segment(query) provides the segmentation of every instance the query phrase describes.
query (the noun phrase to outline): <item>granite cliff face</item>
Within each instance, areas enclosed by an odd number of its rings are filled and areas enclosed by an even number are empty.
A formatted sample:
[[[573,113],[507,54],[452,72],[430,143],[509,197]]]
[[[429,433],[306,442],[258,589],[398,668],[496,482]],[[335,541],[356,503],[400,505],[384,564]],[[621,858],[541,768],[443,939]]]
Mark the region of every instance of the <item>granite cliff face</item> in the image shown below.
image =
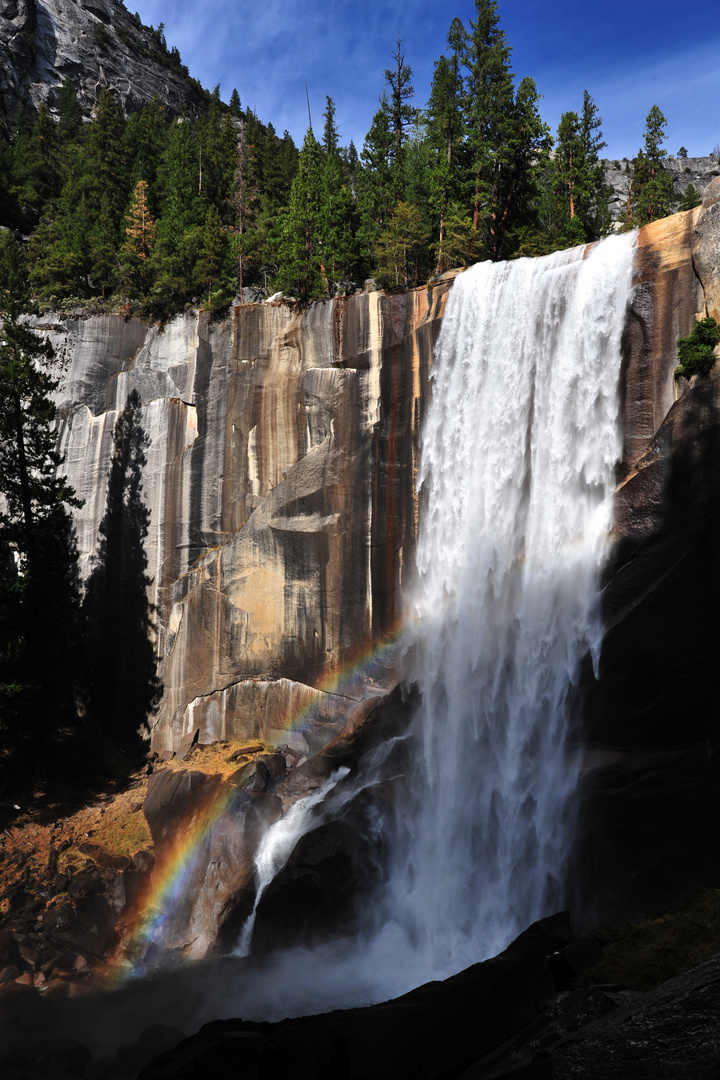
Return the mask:
[[[720,822],[720,731],[716,698],[720,589],[720,374],[717,364],[708,377],[675,382],[676,338],[689,333],[696,317],[708,314],[720,320],[720,178],[708,186],[703,207],[653,223],[639,232],[634,299],[626,327],[623,380],[625,443],[616,500],[616,540],[602,595],[606,629],[598,683],[593,690],[585,734],[588,768],[582,787],[576,879],[585,883],[583,906],[607,918],[651,907],[689,883],[713,884],[720,874],[715,833]]]
[[[672,177],[674,198],[679,201],[691,183],[702,197],[713,179],[719,175],[720,161],[716,153],[705,157],[686,158],[672,157],[665,159],[664,166]],[[633,175],[632,162],[626,159],[618,160],[604,159],[605,181],[612,190],[609,200],[610,209],[613,219],[617,220],[626,207]]]
[[[200,729],[200,742],[239,736],[289,743],[305,754],[329,740],[358,701],[393,685],[392,657],[363,679],[345,684],[334,676],[391,643],[401,615],[400,589],[412,567],[418,512],[415,478],[433,345],[453,275],[432,287],[394,295],[369,292],[310,306],[253,303],[214,323],[201,313],[180,317],[162,330],[112,316],[62,322],[42,320],[69,365],[60,404],[60,433],[69,479],[85,502],[76,519],[85,576],[96,566],[108,508],[108,481],[121,418],[131,410],[143,459],[138,476],[125,479],[146,506],[146,524],[136,539],[145,549],[162,699],[151,721],[154,748],[177,748],[183,736]],[[718,649],[720,506],[720,376],[675,382],[676,341],[704,313],[720,318],[720,179],[708,187],[704,207],[651,224],[638,235],[633,300],[626,322],[621,393],[625,431],[616,502],[616,538],[603,596],[607,628],[598,684],[590,680],[584,744],[587,766],[581,794],[577,880],[584,883],[583,911],[624,912],[671,888],[674,879],[712,878],[717,870],[701,822],[720,820],[714,668]]]
[[[53,110],[57,103],[57,89],[67,75],[73,79],[82,107],[89,109],[96,105],[101,88],[111,88],[118,96],[127,114],[157,96],[173,113],[184,106],[192,115],[200,104],[197,90],[182,73],[154,34],[126,9],[120,0],[0,0],[0,112],[9,120],[20,102],[31,102],[36,108],[44,99]]]
[[[436,286],[399,295],[363,293],[300,310],[289,305],[261,304],[236,307],[228,318],[213,323],[202,313],[176,319],[164,330],[110,316],[62,323],[43,320],[68,367],[60,404],[60,440],[70,480],[84,502],[76,521],[84,577],[97,565],[99,532],[108,512],[108,480],[120,418],[130,404],[144,460],[140,478],[124,477],[128,487],[139,479],[149,518],[138,539],[144,544],[164,697],[152,724],[155,748],[176,747],[184,733],[200,727],[200,741],[242,736],[279,741],[291,722],[310,709],[320,731],[329,712],[342,716],[362,692],[380,691],[382,685],[349,692],[331,680],[331,695],[322,690],[332,675],[394,634],[400,613],[399,591],[411,562],[418,511],[415,489],[418,443],[433,345],[452,275]],[[300,749],[309,749],[302,735],[294,734]]]

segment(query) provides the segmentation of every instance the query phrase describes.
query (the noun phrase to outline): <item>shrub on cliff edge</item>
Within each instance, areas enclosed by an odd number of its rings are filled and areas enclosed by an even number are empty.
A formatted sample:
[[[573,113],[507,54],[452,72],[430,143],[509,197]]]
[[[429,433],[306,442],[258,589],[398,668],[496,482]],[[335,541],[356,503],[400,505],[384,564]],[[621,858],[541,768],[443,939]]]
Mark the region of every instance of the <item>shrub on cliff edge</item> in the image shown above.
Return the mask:
[[[720,328],[714,318],[707,317],[697,322],[689,336],[677,340],[679,364],[674,373],[676,379],[682,376],[689,378],[696,374],[707,375],[715,362],[714,348],[720,340]]]

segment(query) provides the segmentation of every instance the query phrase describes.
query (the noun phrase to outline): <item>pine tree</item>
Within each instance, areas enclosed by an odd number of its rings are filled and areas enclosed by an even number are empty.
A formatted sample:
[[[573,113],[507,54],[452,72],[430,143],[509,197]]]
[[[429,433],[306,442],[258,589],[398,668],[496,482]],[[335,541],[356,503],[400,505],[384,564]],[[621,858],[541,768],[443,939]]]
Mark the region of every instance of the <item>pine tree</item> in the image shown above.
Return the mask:
[[[216,87],[211,100],[210,107],[200,124],[198,136],[199,170],[199,190],[207,204],[214,204],[221,213],[223,220],[229,221],[230,202],[234,177],[238,138],[236,130],[230,115],[222,111],[218,87]]]
[[[415,121],[416,111],[409,103],[415,93],[412,83],[413,70],[405,62],[405,57],[401,50],[402,42],[398,36],[395,52],[391,55],[395,63],[394,67],[385,70],[384,75],[389,92],[383,103],[389,112],[389,120],[394,139],[394,146],[391,164],[396,181],[396,194],[398,198],[402,193],[400,189],[400,179],[402,168],[402,154],[408,130]]]
[[[407,287],[412,284],[417,285],[419,276],[419,262],[427,237],[420,212],[414,205],[400,201],[396,205],[389,222],[380,235],[376,246],[377,274],[380,279],[391,285]]]
[[[289,206],[283,224],[279,248],[280,262],[280,271],[277,278],[277,286],[284,291],[297,294],[302,301],[324,295],[328,288],[327,276],[322,260],[321,178],[322,174],[321,148],[314,136],[312,128],[308,128],[300,154],[298,172],[292,184]]]
[[[152,263],[151,256],[155,246],[156,228],[149,209],[148,186],[146,180],[139,180],[135,187],[126,218],[125,232],[126,238],[120,249],[123,281],[133,296],[146,296],[152,283]]]
[[[330,283],[351,279],[357,262],[354,236],[356,229],[355,201],[352,192],[350,182],[338,149],[339,137],[335,122],[335,105],[328,95],[326,102],[325,120],[322,149],[320,207],[320,238],[322,257],[321,271]]]
[[[129,166],[128,173],[133,189],[139,180],[145,180],[149,187],[148,193],[151,199],[156,186],[158,168],[166,146],[168,134],[167,116],[165,107],[156,96],[140,110],[129,117],[126,124],[123,139],[123,154]],[[150,208],[153,213],[157,213],[157,206],[151,203]]]
[[[489,224],[488,247],[491,259],[509,258],[514,252],[523,233],[536,225],[536,207],[539,190],[539,180],[549,155],[551,140],[548,126],[541,120],[538,109],[539,98],[534,81],[528,76],[521,80],[504,127],[503,141],[498,145],[493,173],[493,184]]]
[[[702,199],[699,192],[691,182],[687,187],[678,205],[678,211],[686,211],[702,205]]]
[[[155,284],[151,293],[150,310],[162,314],[176,309],[190,300],[194,292],[193,275],[202,244],[202,235],[208,208],[201,189],[199,148],[190,123],[185,117],[177,117],[171,126],[164,155],[158,167],[159,213],[156,230],[156,242],[151,271],[155,277]]]
[[[370,129],[365,138],[356,180],[359,220],[357,238],[360,254],[367,269],[372,264],[377,238],[389,219],[395,204],[391,157],[394,139],[389,120],[389,111],[381,101],[381,108],[376,112]]]
[[[587,238],[584,222],[578,212],[579,204],[587,177],[586,172],[585,147],[580,119],[576,112],[567,112],[562,114],[558,129],[552,169],[552,188],[554,208],[552,240],[567,246],[585,242]]]
[[[83,121],[83,113],[74,85],[70,76],[66,76],[58,92],[58,136],[62,143],[74,142],[81,130]]]
[[[35,771],[51,767],[50,741],[76,721],[75,699],[78,674],[76,659],[79,611],[77,555],[68,507],[80,505],[58,468],[62,462],[55,448],[55,407],[50,397],[59,384],[49,371],[54,356],[50,343],[30,328],[25,318],[38,310],[33,305],[21,254],[11,235],[0,236],[0,384],[0,562],[4,568],[0,588],[0,726],[6,729],[5,737],[21,759],[29,757]]]
[[[607,145],[602,136],[601,126],[602,120],[596,105],[589,92],[585,90],[583,96],[583,107],[581,115],[581,137],[583,146],[585,175],[583,184],[578,196],[578,212],[582,220],[589,240],[596,240],[608,234],[612,228],[612,217],[609,207],[609,198],[612,193],[612,186],[606,183],[604,167],[600,159],[600,152]]]
[[[338,141],[339,137],[335,121],[335,117],[336,109],[335,104],[330,96],[326,96],[326,109],[323,115],[325,122],[323,130],[323,134],[322,147],[325,154],[333,154],[338,152]]]
[[[31,127],[20,130],[13,141],[13,161],[12,168],[14,180],[12,194],[21,208],[27,227],[36,225],[42,209],[48,201],[59,194],[60,184],[58,131],[47,104],[44,100],[40,105],[34,122]]]
[[[230,114],[233,118],[240,119],[242,115],[241,104],[237,89],[234,88],[231,94],[229,105],[229,110]]]
[[[509,65],[510,50],[504,31],[500,29],[496,0],[475,0],[476,20],[471,20],[465,64],[468,70],[468,102],[467,111],[471,201],[474,229],[483,227],[488,237],[488,247],[495,250],[499,249],[498,224],[498,185],[503,164],[497,155],[507,144],[514,111],[514,93],[512,72]]]
[[[674,199],[672,175],[663,167],[666,153],[662,146],[666,139],[664,126],[668,121],[657,106],[653,104],[646,118],[646,128],[644,136],[644,146],[633,161],[633,177],[626,212],[623,216],[624,227],[641,227],[650,222],[669,215],[672,211]]]
[[[467,45],[467,38],[461,22],[455,18],[447,37],[452,51],[450,57],[441,56],[436,63],[430,97],[427,108],[427,133],[433,149],[432,182],[432,204],[436,219],[438,234],[436,272],[440,273],[445,268],[446,259],[443,247],[445,231],[445,221],[450,203],[461,196],[461,149],[464,130],[464,81],[461,69],[462,61]]]
[[[233,290],[228,279],[228,237],[217,208],[212,204],[208,209],[202,233],[202,239],[198,258],[194,272],[194,283],[198,292],[204,297],[207,310],[217,311],[227,304],[231,298]]]

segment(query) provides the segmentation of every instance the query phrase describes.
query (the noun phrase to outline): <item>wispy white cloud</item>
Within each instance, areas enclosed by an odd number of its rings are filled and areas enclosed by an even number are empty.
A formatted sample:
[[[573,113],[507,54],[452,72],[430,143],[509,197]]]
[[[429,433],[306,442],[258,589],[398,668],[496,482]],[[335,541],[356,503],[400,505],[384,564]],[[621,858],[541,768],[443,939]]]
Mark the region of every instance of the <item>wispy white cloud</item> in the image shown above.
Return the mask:
[[[335,99],[341,138],[360,145],[372,119],[397,36],[401,35],[407,61],[413,67],[417,106],[426,104],[435,59],[444,51],[447,31],[454,14],[466,23],[474,14],[474,0],[460,0],[450,9],[425,0],[367,0],[363,5],[331,4],[324,0],[269,0],[261,5],[244,0],[135,0],[144,22],[165,23],[168,43],[177,45],[192,74],[210,88],[219,82],[225,101],[236,86],[242,101],[281,131],[286,128],[301,142],[307,123],[304,85],[307,80],[315,129],[321,128],[326,93]],[[632,156],[641,143],[645,115],[654,102],[668,115],[669,148],[675,152],[682,141],[693,154],[707,153],[720,138],[720,10],[716,0],[694,0],[691,19],[675,0],[607,0],[591,7],[567,0],[500,0],[501,23],[513,48],[512,63],[518,75],[532,74],[543,97],[541,111],[554,130],[562,112],[580,107],[583,89],[589,89],[602,112],[609,156]]]

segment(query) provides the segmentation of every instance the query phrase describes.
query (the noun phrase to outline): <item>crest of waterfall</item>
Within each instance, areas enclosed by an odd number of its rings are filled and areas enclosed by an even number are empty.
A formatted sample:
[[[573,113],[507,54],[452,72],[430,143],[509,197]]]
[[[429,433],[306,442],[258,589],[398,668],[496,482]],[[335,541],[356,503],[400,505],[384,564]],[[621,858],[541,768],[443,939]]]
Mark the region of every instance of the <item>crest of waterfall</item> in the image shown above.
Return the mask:
[[[421,753],[415,785],[417,797],[406,813],[390,883],[389,906],[426,959],[428,976],[438,977],[497,952],[530,922],[562,906],[565,860],[572,837],[572,796],[578,769],[568,746],[574,688],[584,655],[597,665],[602,635],[598,583],[612,522],[613,473],[621,450],[617,393],[621,338],[631,285],[633,234],[538,259],[474,265],[454,281],[435,354],[432,397],[424,429],[419,482],[423,495],[415,587],[408,599],[407,676],[422,688]]]

